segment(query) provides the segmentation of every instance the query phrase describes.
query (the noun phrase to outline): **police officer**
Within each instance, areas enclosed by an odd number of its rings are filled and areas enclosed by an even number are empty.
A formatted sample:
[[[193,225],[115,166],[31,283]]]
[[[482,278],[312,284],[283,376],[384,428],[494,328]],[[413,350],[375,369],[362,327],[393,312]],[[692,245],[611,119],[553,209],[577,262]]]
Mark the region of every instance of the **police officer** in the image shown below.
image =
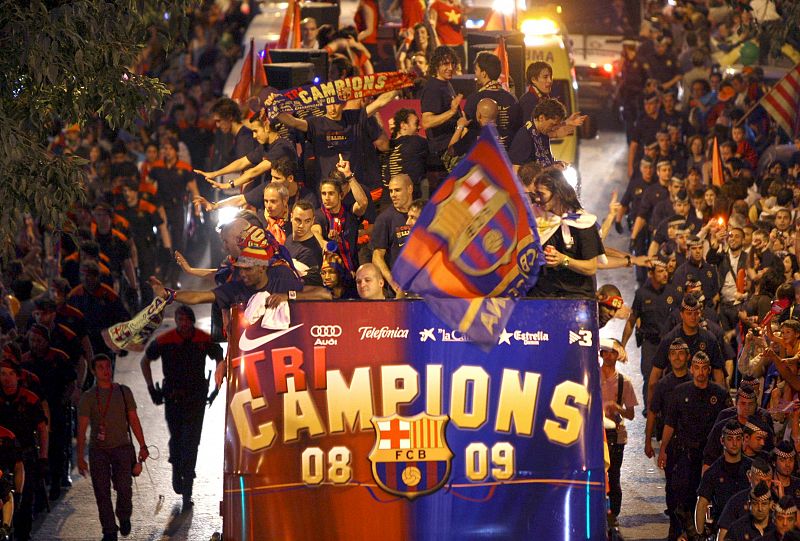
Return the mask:
[[[672,177],[672,166],[670,162],[666,160],[659,160],[656,166],[656,172],[658,183],[648,186],[642,195],[637,214],[631,232],[630,241],[632,246],[637,245],[636,242],[640,235],[645,234],[645,239],[641,244],[645,247],[645,251],[641,255],[645,254],[655,229],[659,224],[653,222],[653,214],[656,207],[661,201],[669,200],[670,193],[669,188]]]
[[[756,539],[759,541],[787,541],[800,539],[796,529],[797,521],[797,508],[794,500],[789,496],[784,496],[772,505],[772,518],[771,525],[774,527],[769,531],[765,532],[764,536]]]
[[[638,56],[636,40],[626,39],[622,41],[623,49],[623,62],[621,67],[618,90],[623,112],[627,140],[630,144],[635,123],[640,114],[644,87],[647,77],[647,73]]]
[[[701,479],[702,450],[713,421],[722,409],[730,405],[729,395],[722,387],[710,381],[711,361],[706,353],[699,351],[693,355],[691,363],[692,382],[684,383],[676,387],[666,412],[662,444],[657,462],[669,477],[678,500],[674,511],[670,517],[670,539],[674,540],[685,529],[689,531],[693,530],[696,491]]]
[[[671,312],[677,304],[679,298],[673,287],[668,283],[669,277],[665,261],[657,258],[652,261],[652,266],[648,273],[648,281],[642,286],[636,290],[630,316],[626,323],[621,342],[626,345],[635,328],[637,345],[641,347],[641,355],[640,368],[644,382],[642,395],[645,399],[645,409],[647,409],[647,386],[652,368],[652,361],[658,348],[661,337],[668,333],[670,329],[665,326]]]
[[[768,485],[762,481],[757,484],[750,492],[749,501],[749,513],[735,521],[727,532],[725,539],[731,541],[748,541],[762,538],[762,536],[773,533],[773,526],[770,517],[771,498]]]
[[[790,441],[782,440],[773,448],[770,454],[770,459],[774,474],[774,480],[772,484],[773,494],[776,500],[785,495],[790,496],[796,501],[800,500],[800,479],[794,475],[796,463],[796,451],[793,445]]]
[[[747,421],[743,426],[744,433],[743,454],[751,459],[758,457],[769,460],[769,453],[763,450],[766,441],[769,435],[766,427],[759,420],[754,417],[749,417]]]
[[[772,480],[772,470],[767,462],[760,458],[756,458],[751,462],[751,466],[747,473],[747,477],[750,484],[748,487],[730,497],[727,503],[720,514],[717,524],[718,526],[718,539],[723,540],[731,526],[738,519],[748,514],[750,493],[753,488],[761,482],[767,483],[768,487]]]
[[[709,436],[704,452],[704,470],[714,462],[724,452],[720,440],[722,429],[729,420],[734,419],[743,427],[751,416],[756,416],[759,420],[760,424],[769,430],[769,434],[765,441],[770,449],[774,435],[768,412],[762,408],[757,407],[757,394],[755,389],[749,384],[745,382],[740,384],[736,392],[736,398],[734,407],[723,410],[719,415]]]
[[[631,227],[638,211],[638,206],[642,197],[644,190],[655,182],[655,171],[654,162],[646,156],[641,159],[638,170],[629,180],[626,189],[620,202],[621,207],[616,220],[620,225],[623,217],[627,214],[629,227]]]
[[[25,470],[27,476],[14,519],[15,539],[23,541],[30,539],[33,515],[33,500],[47,467],[48,436],[47,419],[40,399],[30,391],[21,387],[19,383],[21,367],[5,356],[0,362],[0,424],[14,433],[19,442]]]
[[[224,359],[221,347],[212,341],[210,335],[195,327],[195,314],[189,306],[181,305],[175,311],[176,329],[161,334],[149,345],[141,362],[141,369],[154,404],[165,403],[165,413],[170,436],[169,445],[173,487],[175,492],[182,495],[184,512],[192,506],[192,489],[198,448],[200,440],[209,381],[205,377],[205,363],[207,355],[218,363]],[[163,389],[153,383],[150,362],[161,358],[164,376]]]
[[[632,133],[630,138],[627,175],[632,176],[637,161],[641,159],[644,147],[656,141],[656,133],[666,125],[664,118],[660,113],[660,98],[659,94],[654,92],[645,94],[642,99],[644,111],[637,119]]]
[[[720,347],[712,333],[700,327],[700,320],[702,305],[694,295],[688,293],[683,297],[680,310],[681,324],[664,336],[661,340],[653,360],[653,365],[648,384],[648,393],[652,393],[653,388],[668,366],[667,354],[669,346],[676,337],[680,337],[688,344],[691,357],[701,350],[710,358],[714,381],[720,385],[724,385],[724,364]],[[710,431],[717,413],[708,422]]]
[[[743,455],[743,430],[740,424],[735,420],[729,420],[722,430],[721,441],[724,451],[721,457],[717,458],[703,475],[698,491],[698,496],[695,511],[695,528],[701,534],[706,528],[706,514],[710,504],[712,523],[710,527],[711,531],[715,531],[717,522],[722,511],[730,498],[735,494],[749,486],[747,474],[751,465],[751,460]]]
[[[706,262],[704,255],[704,242],[698,237],[693,235],[688,238],[687,243],[689,251],[689,256],[687,260],[684,264],[677,268],[673,276],[673,282],[676,286],[680,290],[687,281],[700,281],[703,295],[708,302],[712,305],[716,305],[719,294],[719,284],[717,268],[715,265]]]
[[[647,414],[647,420],[645,432],[645,453],[650,459],[654,456],[652,441],[653,436],[660,440],[663,429],[663,418],[675,387],[692,379],[688,369],[689,347],[682,338],[675,338],[670,345],[668,356],[671,367],[671,371],[656,384]]]

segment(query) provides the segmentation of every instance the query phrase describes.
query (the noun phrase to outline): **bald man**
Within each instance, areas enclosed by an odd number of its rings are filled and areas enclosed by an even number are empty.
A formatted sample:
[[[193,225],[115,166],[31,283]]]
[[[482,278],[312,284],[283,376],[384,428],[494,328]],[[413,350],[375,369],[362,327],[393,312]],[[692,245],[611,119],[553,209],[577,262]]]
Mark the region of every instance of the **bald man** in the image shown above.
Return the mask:
[[[390,180],[388,188],[392,206],[382,211],[375,222],[372,234],[373,250],[372,261],[395,292],[397,297],[401,297],[403,293],[398,285],[391,276],[391,269],[407,239],[411,228],[407,223],[407,215],[413,199],[413,184],[409,175],[400,174],[393,176]]]
[[[481,128],[490,124],[494,124],[498,115],[498,105],[493,99],[487,98],[483,98],[477,103],[475,117],[475,121],[470,121],[462,111],[462,115],[457,122],[457,126],[456,130],[451,138],[447,152],[456,157],[463,156],[473,147],[479,137]]]
[[[371,263],[365,263],[358,268],[356,272],[356,287],[360,298],[366,300],[386,300],[383,289],[385,282],[378,267]]]

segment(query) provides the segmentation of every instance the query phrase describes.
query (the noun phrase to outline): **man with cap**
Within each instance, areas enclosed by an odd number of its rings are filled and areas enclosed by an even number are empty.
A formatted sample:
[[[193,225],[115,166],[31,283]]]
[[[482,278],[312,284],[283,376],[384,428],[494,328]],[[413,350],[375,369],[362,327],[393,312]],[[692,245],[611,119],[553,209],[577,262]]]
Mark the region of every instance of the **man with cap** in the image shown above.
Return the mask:
[[[141,369],[154,405],[165,404],[165,414],[170,436],[169,441],[169,461],[172,465],[172,482],[174,491],[183,497],[183,510],[187,511],[192,505],[192,488],[208,390],[208,382],[205,375],[206,356],[219,363],[225,359],[220,345],[213,342],[210,335],[195,327],[195,313],[189,306],[180,305],[175,312],[176,328],[158,335],[150,344],[141,360]],[[150,363],[161,358],[164,377],[163,386],[154,385]]]
[[[627,171],[628,177],[632,176],[637,162],[641,159],[643,152],[643,147],[655,141],[655,137],[657,132],[665,127],[665,121],[660,112],[660,96],[656,91],[642,95],[643,111],[636,120],[633,131],[630,137],[628,156],[628,167]]]
[[[670,330],[666,325],[671,312],[677,305],[679,298],[673,286],[669,284],[669,275],[664,261],[659,258],[653,258],[651,267],[648,272],[648,281],[636,290],[630,316],[626,323],[621,342],[625,347],[635,329],[637,345],[641,347],[640,366],[644,384],[642,389],[645,411],[649,404],[647,388],[654,358],[662,336],[666,335]]]
[[[769,454],[764,448],[766,441],[769,436],[769,430],[762,424],[760,420],[751,416],[743,426],[744,436],[744,441],[742,451],[745,456],[751,459],[758,457],[765,459],[769,459]]]
[[[716,522],[729,499],[735,494],[749,486],[747,474],[750,468],[751,460],[743,455],[743,429],[736,420],[729,420],[722,430],[721,441],[724,450],[723,455],[715,460],[703,475],[698,491],[697,503],[695,509],[695,526],[699,534],[704,530],[707,510],[711,505],[712,530],[716,530]]]
[[[749,483],[748,487],[731,496],[720,514],[717,524],[718,528],[718,539],[721,540],[725,539],[726,533],[734,522],[740,518],[748,515],[750,501],[750,494],[753,488],[761,482],[765,483],[769,487],[772,480],[772,470],[767,462],[760,458],[756,458],[751,462],[751,466],[747,473]]]
[[[690,212],[691,207],[687,193],[685,189],[686,184],[684,179],[674,176],[669,180],[668,187],[668,198],[660,200],[654,208],[648,223],[652,230],[654,240],[659,227],[667,219],[676,214],[682,216],[687,222],[687,227],[693,231],[698,231],[702,227],[702,223],[698,218],[690,219]]]
[[[796,500],[789,496],[784,496],[772,505],[772,531],[766,532],[763,537],[757,538],[757,541],[795,541],[800,540],[800,535],[797,530],[797,513]]]
[[[94,352],[111,352],[101,337],[101,331],[112,325],[130,319],[130,315],[113,289],[107,285],[100,282],[99,277],[100,272],[97,263],[91,261],[87,261],[81,264],[81,283],[70,292],[68,302],[83,313],[86,319],[87,331]]]
[[[670,203],[669,202],[671,215],[662,219],[656,227],[653,236],[648,252],[648,256],[652,257],[656,255],[663,244],[669,241],[674,241],[677,236],[678,231],[687,230],[691,232],[696,232],[701,229],[702,223],[692,211],[685,189],[680,189]]]
[[[701,350],[693,355],[691,364],[692,382],[683,383],[676,388],[666,411],[662,443],[658,459],[658,466],[668,471],[673,481],[673,487],[678,499],[675,511],[671,519],[671,529],[677,536],[681,526],[689,529],[694,521],[695,495],[701,480],[702,456],[702,449],[712,426],[712,421],[722,409],[730,405],[729,395],[723,388],[708,380],[711,373],[711,362],[707,354]]]
[[[654,210],[658,203],[665,200],[669,200],[670,193],[669,188],[672,176],[672,166],[668,161],[662,160],[656,164],[656,171],[658,183],[650,185],[643,193],[635,220],[631,231],[630,242],[631,246],[635,246],[640,235],[645,235],[643,245],[646,249],[649,245],[650,240],[657,224],[652,219]]]
[[[91,348],[84,327],[82,337],[77,334],[75,327],[82,328],[78,325],[72,326],[58,321],[57,304],[50,295],[44,295],[36,298],[33,317],[36,322],[46,328],[50,334],[50,346],[66,353],[72,366],[76,371],[79,390],[85,378],[88,361],[86,355],[91,353]],[[88,353],[83,343],[88,344]]]
[[[624,419],[633,420],[635,413],[635,407],[638,403],[630,379],[617,371],[616,362],[627,362],[627,356],[625,350],[620,342],[614,339],[603,338],[600,343],[600,356],[603,362],[600,369],[601,377],[601,389],[604,412],[605,417],[613,422],[615,428],[606,430],[606,440],[608,445],[610,460],[610,465],[608,471],[610,507],[610,520],[613,526],[621,510],[622,492],[620,481],[620,473],[623,460],[624,449],[628,439]]]
[[[653,435],[660,441],[663,429],[663,418],[672,396],[674,390],[678,385],[691,381],[691,376],[688,370],[689,348],[685,341],[681,338],[675,338],[670,345],[668,354],[671,370],[667,375],[659,380],[654,389],[651,402],[648,407],[645,434],[645,453],[650,459],[655,455],[652,446]]]
[[[771,418],[767,411],[757,406],[757,393],[753,386],[743,381],[736,392],[735,406],[731,408],[727,408],[720,413],[715,421],[714,427],[709,435],[704,451],[704,470],[723,454],[723,450],[720,440],[722,429],[729,420],[735,420],[743,427],[751,417],[756,417],[759,425],[764,427],[769,431],[766,439],[767,449],[771,449],[774,436],[771,423]]]
[[[772,504],[769,486],[762,481],[751,489],[749,497],[749,513],[733,522],[726,533],[724,539],[730,541],[748,541],[762,538],[764,536],[772,533],[774,527],[770,518],[770,511]]]
[[[782,440],[775,445],[770,454],[770,463],[772,464],[774,472],[774,479],[772,484],[772,488],[775,498],[778,499],[784,495],[792,497],[795,501],[800,500],[800,479],[794,475],[796,460],[796,451],[791,441]]]
[[[27,478],[19,502],[14,521],[15,539],[26,541],[30,538],[33,515],[33,502],[35,493],[42,482],[42,473],[46,473],[48,462],[49,432],[47,426],[47,418],[40,399],[32,392],[20,386],[21,368],[16,360],[4,354],[0,364],[0,425],[14,433],[19,443]]]
[[[49,471],[52,477],[50,481],[50,500],[56,500],[60,497],[62,476],[68,454],[71,454],[71,434],[68,430],[67,417],[71,415],[71,400],[76,388],[76,372],[66,353],[50,346],[50,334],[47,328],[35,323],[28,332],[29,351],[23,355],[21,366],[36,375],[41,383],[41,393],[39,397],[46,406],[45,410],[49,418]]]
[[[687,261],[676,270],[673,276],[673,282],[680,292],[683,288],[683,285],[689,280],[702,282],[702,292],[705,299],[713,306],[717,303],[719,292],[719,287],[718,274],[716,266],[707,262],[704,256],[704,242],[696,236],[690,236],[687,242],[689,250]]]
[[[656,41],[654,54],[649,56],[644,63],[643,66],[647,72],[649,77],[656,80],[659,84],[659,90],[666,91],[676,86],[682,79],[682,74],[678,66],[677,60],[669,51],[671,43],[671,37],[664,36]]]
[[[638,212],[638,206],[645,189],[655,182],[655,164],[649,157],[644,156],[639,163],[639,168],[629,180],[625,191],[620,201],[620,206],[617,213],[616,221],[619,225],[618,232],[621,232],[621,226],[622,220],[627,213],[629,227],[631,227]]]
[[[710,360],[714,381],[720,385],[724,385],[724,363],[720,347],[714,335],[700,326],[701,319],[702,305],[694,295],[688,294],[683,297],[680,309],[681,324],[662,337],[652,363],[653,365],[648,382],[648,397],[652,392],[653,388],[667,367],[669,346],[675,338],[679,337],[683,339],[689,347],[690,354],[693,358],[697,352],[704,352]],[[715,413],[710,422],[717,418]]]
[[[627,142],[631,143],[635,122],[639,117],[642,106],[643,91],[647,77],[647,72],[638,56],[637,45],[637,40],[625,38],[622,43],[623,47],[623,60],[620,71],[618,87],[619,96],[621,100],[626,131]]]

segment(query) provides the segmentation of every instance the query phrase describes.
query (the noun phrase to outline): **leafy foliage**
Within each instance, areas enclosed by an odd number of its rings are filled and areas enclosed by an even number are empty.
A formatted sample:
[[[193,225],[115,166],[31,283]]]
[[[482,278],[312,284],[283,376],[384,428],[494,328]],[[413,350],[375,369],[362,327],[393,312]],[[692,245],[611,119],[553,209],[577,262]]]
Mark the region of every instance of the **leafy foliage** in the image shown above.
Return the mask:
[[[84,124],[99,116],[114,129],[131,127],[135,119],[160,106],[170,91],[157,79],[136,74],[131,70],[150,39],[157,39],[166,51],[183,44],[188,31],[188,10],[199,3],[195,0],[92,0],[32,1],[0,0],[0,127],[0,200],[3,210],[0,214],[0,240],[6,241],[16,233],[23,213],[31,213],[45,226],[60,228],[70,207],[83,197],[84,159],[54,156],[47,152],[48,137],[58,122]]]

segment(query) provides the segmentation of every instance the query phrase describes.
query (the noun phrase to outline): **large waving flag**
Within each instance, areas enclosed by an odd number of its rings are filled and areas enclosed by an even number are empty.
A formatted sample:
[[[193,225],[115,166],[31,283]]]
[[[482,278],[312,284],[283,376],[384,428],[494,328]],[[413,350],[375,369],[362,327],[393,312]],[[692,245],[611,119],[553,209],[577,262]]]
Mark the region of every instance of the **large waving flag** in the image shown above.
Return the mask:
[[[251,38],[249,50],[245,56],[239,81],[236,85],[231,95],[232,99],[242,105],[247,102],[254,90],[267,86],[267,80],[261,57],[255,51],[254,39]]]
[[[712,185],[720,187],[724,184],[724,175],[722,162],[717,138],[715,137],[713,140],[711,172],[712,174]]]
[[[514,172],[493,126],[483,127],[477,143],[448,176],[423,210],[391,273],[402,289],[421,295],[442,321],[474,341],[486,344],[494,344],[511,314],[516,297],[523,295],[534,285],[543,261],[539,239],[528,197]]]
[[[761,105],[788,135],[793,136],[797,132],[798,118],[798,111],[800,107],[800,64],[798,64],[783,77],[760,101]]]
[[[509,91],[509,83],[510,79],[509,72],[509,66],[505,38],[501,36],[497,47],[494,52],[500,61],[501,65],[501,69],[500,82],[503,88],[507,91]],[[516,81],[515,84],[519,84]]]

